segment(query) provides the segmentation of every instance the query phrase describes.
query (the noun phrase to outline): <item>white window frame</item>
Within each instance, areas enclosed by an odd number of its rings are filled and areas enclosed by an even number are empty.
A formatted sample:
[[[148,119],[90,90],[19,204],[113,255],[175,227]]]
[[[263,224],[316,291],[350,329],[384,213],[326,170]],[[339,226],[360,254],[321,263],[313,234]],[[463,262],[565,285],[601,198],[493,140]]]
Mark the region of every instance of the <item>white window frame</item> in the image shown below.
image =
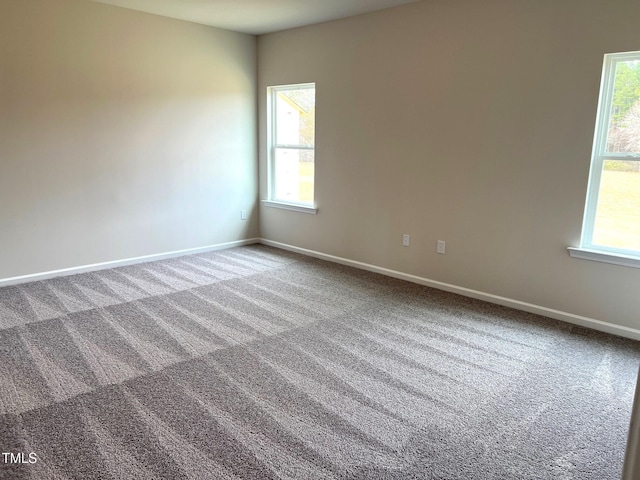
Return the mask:
[[[275,165],[276,151],[280,148],[304,150],[313,150],[315,154],[315,140],[313,145],[295,144],[297,145],[281,144],[277,144],[277,94],[281,91],[288,91],[298,89],[316,89],[316,83],[306,83],[271,86],[267,87],[267,140],[268,146],[267,175],[268,183],[267,187],[268,195],[268,199],[262,201],[263,205],[306,213],[317,214],[317,209],[315,203],[315,192],[313,202],[309,203],[301,202],[284,201],[280,199],[275,198]]]
[[[606,54],[604,58],[598,107],[596,121],[590,171],[580,248],[569,248],[569,253],[575,257],[640,268],[640,251],[631,250],[594,244],[593,239],[603,165],[606,160],[640,161],[640,151],[630,154],[606,152],[608,131],[612,112],[612,105],[615,82],[615,73],[618,63],[631,60],[640,60],[640,51],[619,53]]]

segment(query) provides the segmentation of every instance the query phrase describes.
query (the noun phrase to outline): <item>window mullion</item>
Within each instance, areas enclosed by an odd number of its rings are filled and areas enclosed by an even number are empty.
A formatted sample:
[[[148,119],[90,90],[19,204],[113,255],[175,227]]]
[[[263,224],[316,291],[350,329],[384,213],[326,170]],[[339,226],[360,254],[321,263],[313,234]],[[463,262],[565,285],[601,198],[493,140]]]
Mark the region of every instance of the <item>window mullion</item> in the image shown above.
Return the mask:
[[[604,160],[629,161],[640,161],[640,154],[626,154],[604,153],[599,156]]]
[[[292,149],[309,150],[313,150],[315,146],[311,145],[295,145],[283,144],[278,144],[274,145],[275,148],[284,149]]]

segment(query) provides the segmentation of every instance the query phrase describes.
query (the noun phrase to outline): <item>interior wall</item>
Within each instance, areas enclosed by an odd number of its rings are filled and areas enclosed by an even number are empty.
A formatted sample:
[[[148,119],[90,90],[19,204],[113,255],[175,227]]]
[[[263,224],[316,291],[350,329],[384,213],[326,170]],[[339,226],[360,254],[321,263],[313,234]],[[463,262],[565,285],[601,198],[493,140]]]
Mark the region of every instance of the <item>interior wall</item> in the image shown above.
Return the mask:
[[[266,86],[316,81],[316,200],[319,211],[314,215],[261,206],[260,227],[263,238],[573,314],[640,329],[639,269],[570,258],[565,248],[579,244],[603,57],[605,53],[640,49],[640,2],[621,0],[538,0],[525,3],[511,0],[429,0],[381,12],[258,37],[258,68],[261,198],[266,198]],[[436,254],[436,240],[446,240],[446,255]],[[411,247],[401,247],[402,234],[410,234]]]
[[[256,37],[86,1],[72,0],[6,0],[0,2],[0,279],[4,278],[223,243],[258,236],[256,138]],[[240,209],[249,210],[249,221],[240,221]]]

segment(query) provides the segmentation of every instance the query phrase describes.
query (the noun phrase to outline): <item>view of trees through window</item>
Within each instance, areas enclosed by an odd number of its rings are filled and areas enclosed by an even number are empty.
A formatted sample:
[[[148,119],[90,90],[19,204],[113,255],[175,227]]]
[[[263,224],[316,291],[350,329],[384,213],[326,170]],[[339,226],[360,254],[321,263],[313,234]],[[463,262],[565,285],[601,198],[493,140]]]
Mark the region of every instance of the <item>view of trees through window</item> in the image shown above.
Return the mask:
[[[611,115],[607,141],[607,151],[613,153],[635,153],[640,152],[640,61],[618,62],[616,69]]]

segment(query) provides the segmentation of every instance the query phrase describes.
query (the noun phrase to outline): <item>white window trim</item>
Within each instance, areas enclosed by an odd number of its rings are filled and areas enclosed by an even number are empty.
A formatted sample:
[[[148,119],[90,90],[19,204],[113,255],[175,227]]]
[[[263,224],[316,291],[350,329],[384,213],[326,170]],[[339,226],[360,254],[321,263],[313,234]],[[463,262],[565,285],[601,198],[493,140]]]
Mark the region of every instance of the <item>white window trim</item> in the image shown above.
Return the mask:
[[[593,237],[603,164],[607,160],[640,161],[640,154],[627,154],[611,153],[606,151],[608,129],[611,113],[611,105],[615,83],[615,68],[618,63],[629,60],[640,60],[640,52],[625,52],[605,55],[604,59],[596,121],[586,202],[580,247],[569,247],[569,253],[572,257],[640,268],[640,252],[636,251],[593,244]]]
[[[298,204],[285,202],[266,200],[262,200],[262,204],[269,207],[277,208],[294,211],[311,214],[317,214],[318,210],[317,208],[308,206],[305,204]]]
[[[300,212],[304,213],[317,214],[318,210],[314,198],[314,202],[310,204],[304,203],[288,202],[275,198],[275,170],[274,165],[276,148],[293,148],[303,150],[315,150],[315,145],[289,145],[277,144],[276,137],[276,130],[277,126],[275,101],[276,103],[276,92],[284,90],[289,90],[315,88],[315,82],[306,83],[272,86],[267,87],[267,151],[267,199],[262,200],[262,204],[266,206]]]
[[[568,250],[571,257],[581,259],[594,261],[629,267],[640,268],[640,257],[636,255],[623,255],[618,253],[606,252],[602,250],[593,250],[582,248],[568,247]]]

